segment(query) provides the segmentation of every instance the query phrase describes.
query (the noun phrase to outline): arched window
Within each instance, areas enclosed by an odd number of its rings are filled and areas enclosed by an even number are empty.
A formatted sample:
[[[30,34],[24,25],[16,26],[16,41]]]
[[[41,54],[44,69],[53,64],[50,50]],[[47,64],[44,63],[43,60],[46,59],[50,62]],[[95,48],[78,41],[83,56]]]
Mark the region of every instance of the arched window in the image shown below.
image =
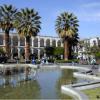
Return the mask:
[[[56,47],[56,40],[52,40],[52,46],[55,47]]]
[[[49,47],[50,47],[50,39],[47,39],[46,42],[46,46]]]
[[[35,38],[34,41],[34,47],[38,47],[38,38]]]
[[[57,45],[59,47],[61,47],[61,42],[62,41],[58,40]]]
[[[97,41],[93,40],[93,45],[96,46],[96,42]]]
[[[40,39],[40,47],[44,47],[44,39]]]

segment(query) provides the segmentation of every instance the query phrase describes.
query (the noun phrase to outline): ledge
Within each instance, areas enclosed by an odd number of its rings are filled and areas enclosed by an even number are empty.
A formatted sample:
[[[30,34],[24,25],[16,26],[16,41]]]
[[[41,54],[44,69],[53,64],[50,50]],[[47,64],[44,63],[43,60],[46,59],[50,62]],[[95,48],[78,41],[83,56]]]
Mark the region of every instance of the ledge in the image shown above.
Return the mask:
[[[80,91],[71,87],[68,85],[64,85],[60,87],[62,88],[61,89],[62,93],[66,94],[70,96],[75,100],[89,100],[87,95],[86,95]]]
[[[74,69],[87,71],[91,69],[79,66],[71,66],[65,65],[67,66],[60,66],[60,68],[69,69]]]

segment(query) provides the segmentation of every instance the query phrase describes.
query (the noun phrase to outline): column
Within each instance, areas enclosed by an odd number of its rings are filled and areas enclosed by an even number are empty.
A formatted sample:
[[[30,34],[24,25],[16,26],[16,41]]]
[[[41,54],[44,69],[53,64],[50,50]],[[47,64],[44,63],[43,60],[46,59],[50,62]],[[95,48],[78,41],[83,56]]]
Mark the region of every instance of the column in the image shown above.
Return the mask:
[[[31,41],[32,43],[31,52],[33,55],[33,51],[34,43],[33,45],[34,41],[33,43],[34,39],[33,36]]]
[[[20,48],[18,46],[18,58],[20,58]]]
[[[26,48],[25,50],[26,46],[26,37],[25,39],[25,46],[23,46],[25,52],[24,57],[25,55],[25,63],[27,59],[26,58]]]
[[[59,40],[55,40],[56,42],[56,47],[58,47],[58,43],[57,45],[58,41]]]
[[[44,47],[46,47],[46,39],[44,37]]]
[[[20,37],[18,35],[18,58],[20,58]]]
[[[33,55],[33,48],[31,48],[31,52]]]
[[[40,60],[40,49],[38,49],[38,60]]]
[[[52,39],[50,37],[50,46],[52,46]]]
[[[46,47],[46,39],[44,37],[44,48]],[[44,56],[45,58],[46,56],[45,50],[44,49]]]
[[[64,47],[64,43],[63,45],[62,40],[61,41],[61,47]]]
[[[11,34],[10,38],[11,36],[11,59],[13,59],[13,42],[12,38],[13,36]]]
[[[38,36],[38,61],[40,58],[40,36]]]
[[[5,39],[3,37],[3,44],[5,47]]]

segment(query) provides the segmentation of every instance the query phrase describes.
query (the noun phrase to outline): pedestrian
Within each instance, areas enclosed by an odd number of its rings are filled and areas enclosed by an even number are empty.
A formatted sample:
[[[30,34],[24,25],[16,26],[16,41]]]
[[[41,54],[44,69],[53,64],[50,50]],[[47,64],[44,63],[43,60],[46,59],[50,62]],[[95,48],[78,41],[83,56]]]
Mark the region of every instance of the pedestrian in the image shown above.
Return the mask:
[[[91,64],[95,65],[96,63],[96,59],[94,57],[91,61]]]
[[[34,57],[32,60],[32,64],[36,64]]]

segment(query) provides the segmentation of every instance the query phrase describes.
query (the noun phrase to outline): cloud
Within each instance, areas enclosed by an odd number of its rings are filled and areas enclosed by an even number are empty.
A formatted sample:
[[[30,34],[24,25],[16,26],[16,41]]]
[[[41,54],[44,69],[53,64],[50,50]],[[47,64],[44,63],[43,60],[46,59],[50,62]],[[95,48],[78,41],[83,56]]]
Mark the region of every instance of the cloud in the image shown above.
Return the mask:
[[[100,3],[99,2],[95,2],[89,3],[84,2],[84,4],[80,4],[78,7],[78,9],[70,9],[66,8],[68,9],[64,8],[60,9],[59,8],[53,11],[52,14],[54,21],[56,19],[58,15],[59,15],[63,12],[65,11],[72,12],[76,15],[79,21],[92,22],[90,21],[95,22],[100,22],[100,10],[96,7],[99,7],[100,9]]]
[[[100,21],[100,12],[96,12],[92,13],[84,12],[86,13],[78,14],[79,19],[82,21]]]
[[[99,7],[100,9],[100,2],[94,2],[90,3],[87,3],[82,5],[82,7],[86,8]]]
[[[100,22],[100,9],[99,11],[100,7],[100,2],[90,2],[92,3],[87,3],[80,5],[80,11],[77,13],[80,21],[88,21],[88,22],[92,21],[96,22]]]

